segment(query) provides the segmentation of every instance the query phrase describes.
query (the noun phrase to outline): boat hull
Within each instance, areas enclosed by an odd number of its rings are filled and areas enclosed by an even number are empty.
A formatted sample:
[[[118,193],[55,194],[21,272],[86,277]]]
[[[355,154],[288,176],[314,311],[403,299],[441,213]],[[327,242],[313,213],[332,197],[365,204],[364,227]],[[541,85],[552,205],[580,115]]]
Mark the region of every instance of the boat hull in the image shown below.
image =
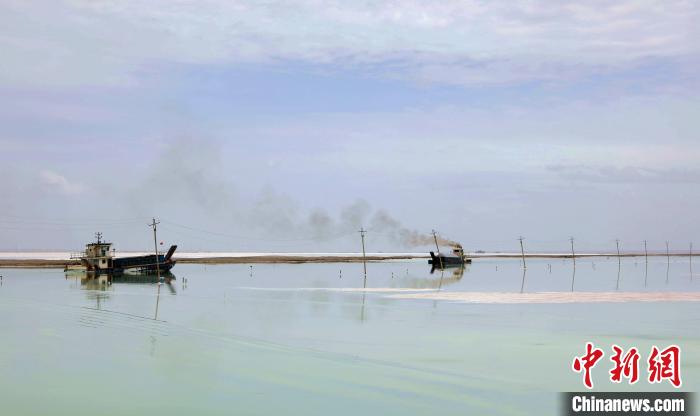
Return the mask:
[[[451,254],[447,254],[430,252],[431,259],[427,262],[437,268],[458,267],[462,266],[465,264],[470,264],[472,260],[463,256],[459,256]]]
[[[169,272],[177,262],[171,258],[177,246],[172,246],[166,255],[158,254],[128,257],[116,258],[110,259],[104,266],[100,263],[100,267],[95,267],[85,260],[82,263],[87,272],[99,274],[119,274],[127,272],[133,272],[147,274],[155,274],[159,271],[162,273]]]

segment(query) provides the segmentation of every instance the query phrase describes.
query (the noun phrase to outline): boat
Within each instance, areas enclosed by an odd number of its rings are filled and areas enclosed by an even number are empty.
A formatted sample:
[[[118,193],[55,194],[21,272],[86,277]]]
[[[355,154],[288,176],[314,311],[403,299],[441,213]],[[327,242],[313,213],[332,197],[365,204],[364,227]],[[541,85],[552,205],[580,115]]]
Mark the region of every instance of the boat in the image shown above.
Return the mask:
[[[128,271],[133,272],[149,274],[159,272],[163,273],[167,272],[173,268],[176,262],[172,257],[178,246],[173,244],[165,254],[161,253],[155,254],[124,257],[116,257],[115,252],[112,248],[112,243],[101,240],[101,233],[96,233],[96,242],[86,244],[86,248],[84,252],[76,253],[71,255],[71,259],[79,261],[81,267],[88,273],[103,274],[120,274]]]
[[[443,269],[453,267],[460,267],[471,263],[471,259],[466,256],[461,246],[458,245],[453,247],[452,252],[446,253],[430,251],[431,259],[427,261],[435,268]]]

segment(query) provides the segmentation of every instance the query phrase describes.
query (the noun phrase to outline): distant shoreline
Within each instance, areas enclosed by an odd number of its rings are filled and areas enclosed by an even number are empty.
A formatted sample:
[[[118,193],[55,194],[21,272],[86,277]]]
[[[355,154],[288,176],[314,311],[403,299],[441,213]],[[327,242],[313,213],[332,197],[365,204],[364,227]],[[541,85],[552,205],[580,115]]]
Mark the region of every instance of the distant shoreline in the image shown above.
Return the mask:
[[[174,258],[178,263],[187,264],[203,264],[212,265],[235,264],[268,264],[281,263],[292,264],[315,263],[352,263],[363,262],[362,253],[182,253]],[[79,265],[79,261],[67,258],[58,258],[64,253],[11,253],[5,252],[0,254],[0,268],[61,268]],[[426,253],[368,253],[364,259],[370,262],[427,259],[431,257]],[[468,256],[473,259],[517,259],[523,256],[519,253],[469,253]],[[555,259],[572,259],[572,253],[526,253],[524,258]],[[576,253],[575,258],[617,257],[617,253]],[[619,257],[644,257],[645,253],[624,253]],[[648,257],[666,257],[667,253],[648,253]],[[690,253],[681,254],[672,252],[669,257],[689,257]],[[692,253],[693,257],[700,256],[700,253]]]

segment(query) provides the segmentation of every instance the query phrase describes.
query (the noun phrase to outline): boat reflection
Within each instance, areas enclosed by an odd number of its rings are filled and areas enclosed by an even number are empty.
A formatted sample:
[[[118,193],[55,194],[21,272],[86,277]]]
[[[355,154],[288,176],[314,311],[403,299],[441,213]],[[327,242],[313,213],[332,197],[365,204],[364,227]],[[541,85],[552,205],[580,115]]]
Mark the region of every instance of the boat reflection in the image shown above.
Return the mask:
[[[432,276],[436,271],[440,271],[440,279],[435,279],[434,277],[426,278],[411,278],[403,280],[404,286],[410,288],[431,289],[440,289],[445,286],[457,283],[461,280],[465,272],[469,270],[469,265],[462,265],[457,267],[452,267],[448,266],[443,268],[437,267],[432,267],[430,272]]]
[[[107,290],[113,290],[114,285],[129,284],[157,285],[156,303],[155,308],[154,320],[158,320],[158,313],[160,297],[160,286],[165,285],[173,296],[177,293],[174,283],[176,276],[170,272],[161,273],[160,280],[157,275],[149,274],[104,274],[98,275],[90,273],[80,273],[68,272],[64,274],[66,280],[80,281],[80,285],[81,289],[87,290],[87,299],[96,301],[96,309],[101,310],[103,301],[109,298]]]
[[[103,274],[99,275],[84,273],[71,273],[69,272],[64,274],[66,280],[80,281],[81,288],[89,290],[105,290],[105,288],[114,284],[147,284],[164,283],[172,287],[174,293],[174,286],[172,283],[176,280],[176,276],[170,272],[161,273],[160,280],[156,274]]]

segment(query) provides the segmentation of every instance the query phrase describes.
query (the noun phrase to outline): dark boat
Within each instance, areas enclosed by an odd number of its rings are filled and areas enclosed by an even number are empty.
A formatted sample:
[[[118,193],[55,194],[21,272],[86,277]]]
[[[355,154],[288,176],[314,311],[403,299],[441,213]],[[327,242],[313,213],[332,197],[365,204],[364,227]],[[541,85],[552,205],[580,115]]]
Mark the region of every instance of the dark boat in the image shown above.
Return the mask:
[[[94,273],[120,274],[126,271],[133,271],[146,274],[155,273],[159,271],[162,273],[167,272],[174,266],[176,262],[172,257],[178,246],[172,244],[167,253],[126,257],[114,257],[114,250],[111,249],[112,243],[101,241],[101,234],[97,232],[97,242],[87,244],[85,252],[80,253],[71,257],[79,260],[81,264],[87,272]]]
[[[431,259],[427,261],[435,268],[439,268],[442,269],[452,267],[462,267],[463,265],[471,263],[471,259],[466,257],[461,246],[455,246],[451,253],[443,253],[439,252],[437,253],[430,251]]]

